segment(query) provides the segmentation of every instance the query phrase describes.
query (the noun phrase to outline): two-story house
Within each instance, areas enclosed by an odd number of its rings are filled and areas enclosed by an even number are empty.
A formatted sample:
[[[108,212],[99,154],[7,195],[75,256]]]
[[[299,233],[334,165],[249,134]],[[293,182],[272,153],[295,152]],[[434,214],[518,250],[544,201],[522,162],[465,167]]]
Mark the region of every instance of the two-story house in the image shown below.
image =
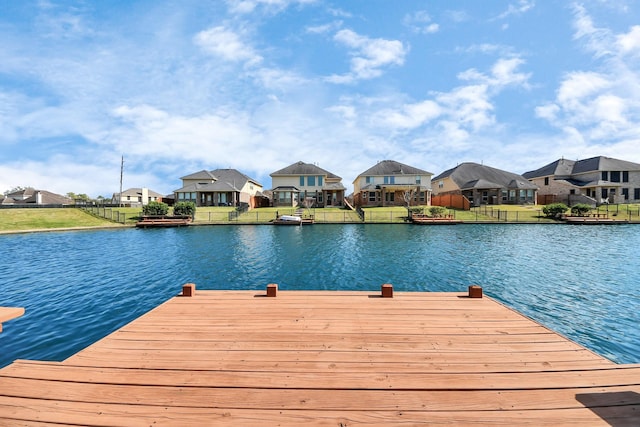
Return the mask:
[[[342,178],[316,165],[300,161],[270,174],[272,178],[272,203],[274,207],[282,206],[293,207],[299,206],[312,207],[343,206],[345,189],[342,183]]]
[[[217,169],[210,171],[204,170],[182,177],[183,187],[174,191],[175,202],[192,201],[198,206],[240,206],[244,204],[251,208],[256,207],[258,198],[262,195],[263,188],[260,183],[235,169]]]
[[[356,206],[386,206],[431,205],[431,179],[433,173],[391,160],[383,160],[360,174],[353,182],[354,188],[354,202]]]
[[[538,169],[524,173],[523,176],[528,179],[539,187],[540,203],[546,204],[556,202],[560,202],[572,205],[579,203],[586,203],[594,205],[604,203],[640,203],[640,164],[602,156],[581,160],[575,161],[562,158]]]
[[[432,181],[433,195],[454,194],[459,194],[467,198],[471,206],[478,206],[482,204],[536,204],[537,186],[521,175],[480,164],[471,162],[465,162],[438,175]]]

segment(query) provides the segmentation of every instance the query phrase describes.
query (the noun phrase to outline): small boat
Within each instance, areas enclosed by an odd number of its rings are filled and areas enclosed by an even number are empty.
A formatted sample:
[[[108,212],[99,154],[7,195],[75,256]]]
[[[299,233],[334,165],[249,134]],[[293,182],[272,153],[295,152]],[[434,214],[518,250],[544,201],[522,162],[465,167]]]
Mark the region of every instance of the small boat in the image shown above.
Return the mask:
[[[292,215],[279,215],[273,222],[273,224],[278,225],[302,225],[303,222],[301,217]]]

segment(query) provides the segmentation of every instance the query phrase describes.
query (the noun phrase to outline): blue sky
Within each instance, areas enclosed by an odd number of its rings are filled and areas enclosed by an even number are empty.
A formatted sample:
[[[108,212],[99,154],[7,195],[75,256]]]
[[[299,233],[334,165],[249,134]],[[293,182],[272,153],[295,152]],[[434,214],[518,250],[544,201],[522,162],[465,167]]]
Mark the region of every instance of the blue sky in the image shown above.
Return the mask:
[[[640,2],[629,0],[538,1],[534,0],[455,1],[201,0],[162,1],[0,0],[0,192],[19,186],[30,186],[63,194],[69,192],[108,196],[119,189],[121,156],[125,156],[123,187],[147,187],[164,194],[181,187],[180,177],[203,169],[236,168],[271,188],[269,174],[299,160],[316,164],[342,177],[348,189],[356,176],[382,159],[396,160],[437,174],[467,160],[522,174],[561,158],[580,159],[603,155],[640,163]]]

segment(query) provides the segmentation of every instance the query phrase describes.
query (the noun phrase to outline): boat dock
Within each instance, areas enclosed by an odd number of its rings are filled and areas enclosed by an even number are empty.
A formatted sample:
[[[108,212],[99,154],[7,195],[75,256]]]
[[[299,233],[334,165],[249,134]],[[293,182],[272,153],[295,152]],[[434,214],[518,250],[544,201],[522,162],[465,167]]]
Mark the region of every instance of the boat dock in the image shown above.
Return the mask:
[[[180,294],[62,362],[19,360],[0,370],[0,426],[82,425],[279,426],[321,425],[325,426],[458,425],[522,425],[541,426],[640,425],[640,365],[617,365],[482,294],[482,289],[473,285],[464,293],[395,292],[390,284],[372,292],[328,291],[285,291],[272,284],[262,291],[202,291],[187,283]]]

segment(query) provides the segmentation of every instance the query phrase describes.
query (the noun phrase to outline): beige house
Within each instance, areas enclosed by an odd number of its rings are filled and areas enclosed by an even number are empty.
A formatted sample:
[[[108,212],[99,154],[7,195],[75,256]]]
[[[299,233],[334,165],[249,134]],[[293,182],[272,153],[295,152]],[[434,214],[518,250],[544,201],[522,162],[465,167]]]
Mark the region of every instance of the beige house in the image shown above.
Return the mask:
[[[14,191],[6,195],[0,195],[0,205],[7,206],[15,206],[13,205],[28,206],[36,205],[39,206],[66,206],[75,204],[73,200],[65,196],[57,194],[44,190],[40,190],[30,187]]]
[[[431,182],[434,195],[458,194],[468,198],[470,206],[478,206],[482,204],[536,204],[537,186],[529,181],[523,176],[510,172],[471,162],[465,162],[438,175]]]
[[[540,203],[544,204],[559,202],[571,205],[578,203],[585,203],[595,205],[605,203],[640,203],[640,164],[601,156],[577,161],[565,159],[560,159],[538,169],[524,173],[523,176],[539,187]]]
[[[111,202],[113,204],[122,204],[134,207],[145,206],[150,202],[162,202],[162,194],[158,193],[147,188],[130,188],[123,191],[120,198],[120,193],[114,193]]]
[[[211,171],[203,170],[181,178],[183,187],[174,191],[175,202],[193,201],[197,206],[233,206],[237,207],[244,206],[251,208],[256,207],[259,199],[262,195],[263,188],[260,183],[235,169],[218,169]]]
[[[431,181],[432,173],[391,160],[384,160],[363,172],[353,181],[354,191],[354,202],[356,206],[406,206],[408,202],[411,205],[431,205]]]
[[[342,178],[313,164],[309,164],[300,161],[270,174],[272,178],[272,203],[273,207],[283,206],[294,207],[298,206],[313,207],[343,206],[345,189],[341,182]]]

